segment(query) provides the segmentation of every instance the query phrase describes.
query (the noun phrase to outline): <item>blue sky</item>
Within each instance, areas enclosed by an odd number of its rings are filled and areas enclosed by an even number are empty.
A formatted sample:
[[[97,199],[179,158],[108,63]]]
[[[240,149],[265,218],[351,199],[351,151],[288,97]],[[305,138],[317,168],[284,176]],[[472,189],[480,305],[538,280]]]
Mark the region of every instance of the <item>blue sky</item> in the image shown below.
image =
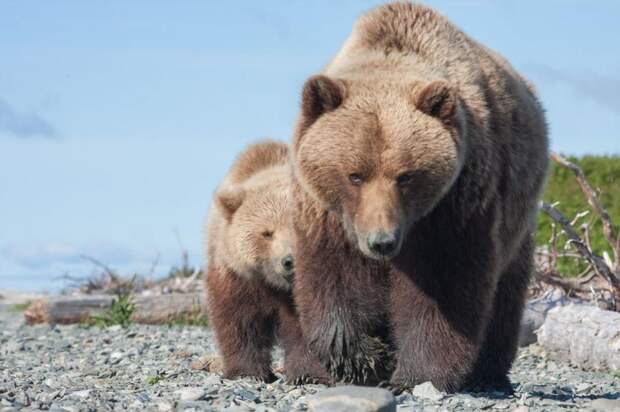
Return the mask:
[[[93,0],[21,1],[0,0],[0,289],[49,290],[61,288],[60,275],[88,276],[94,268],[80,256],[91,255],[125,274],[147,270],[159,255],[158,274],[180,261],[177,231],[194,264],[201,262],[202,221],[212,193],[236,153],[251,140],[262,137],[288,139],[298,108],[300,90],[305,78],[318,71],[341,46],[357,15],[381,1],[189,1],[177,2],[150,0],[116,1]],[[502,53],[537,86],[548,113],[553,149],[570,154],[620,154],[620,1],[428,1],[478,41]]]

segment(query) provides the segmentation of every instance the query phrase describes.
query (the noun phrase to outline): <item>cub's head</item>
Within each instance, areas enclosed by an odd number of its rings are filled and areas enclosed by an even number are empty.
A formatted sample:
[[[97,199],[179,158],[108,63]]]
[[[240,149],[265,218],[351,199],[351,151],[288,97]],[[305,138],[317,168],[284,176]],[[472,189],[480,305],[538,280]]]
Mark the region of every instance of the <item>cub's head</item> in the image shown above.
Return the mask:
[[[316,76],[309,79],[304,86],[302,98],[302,112],[298,122],[294,144],[294,163],[295,173],[303,189],[327,209],[339,214],[350,238],[363,254],[375,259],[390,259],[398,255],[408,231],[415,222],[430,212],[449,189],[460,172],[464,149],[465,124],[459,99],[454,89],[443,80],[405,85],[398,82],[370,83],[332,79],[325,76]]]
[[[290,222],[290,197],[288,185],[274,183],[249,189],[240,187],[234,189],[222,190],[216,194],[216,206],[224,217],[225,233],[221,241],[225,242],[223,249],[227,263],[237,273],[248,278],[258,277],[274,288],[286,291],[290,290],[294,273],[292,228]]]

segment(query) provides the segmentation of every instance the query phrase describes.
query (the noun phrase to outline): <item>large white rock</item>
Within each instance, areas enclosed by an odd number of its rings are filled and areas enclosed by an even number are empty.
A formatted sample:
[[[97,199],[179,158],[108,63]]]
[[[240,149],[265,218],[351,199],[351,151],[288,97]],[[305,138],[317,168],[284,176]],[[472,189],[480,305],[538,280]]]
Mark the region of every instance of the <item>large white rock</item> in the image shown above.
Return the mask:
[[[519,341],[519,346],[523,347],[537,342],[537,331],[543,324],[549,311],[555,307],[568,305],[571,301],[565,295],[562,291],[556,289],[550,291],[542,296],[527,302],[523,315],[520,332]]]
[[[542,327],[538,330],[538,343],[544,347],[551,355],[570,362],[574,365],[584,369],[599,370],[620,370],[620,313],[600,309],[591,305],[579,304],[572,304],[567,306],[557,307],[548,312]]]
[[[392,393],[384,389],[368,387],[354,386],[343,386],[326,389],[308,399],[308,410],[314,412],[353,412],[357,411],[364,412],[396,412],[396,401]]]

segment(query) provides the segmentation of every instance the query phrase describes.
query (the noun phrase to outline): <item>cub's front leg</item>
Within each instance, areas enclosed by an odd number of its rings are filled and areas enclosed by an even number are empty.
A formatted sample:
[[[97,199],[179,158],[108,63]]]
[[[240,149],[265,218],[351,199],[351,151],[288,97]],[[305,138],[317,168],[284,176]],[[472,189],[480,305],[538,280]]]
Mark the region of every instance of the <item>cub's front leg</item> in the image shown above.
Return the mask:
[[[287,381],[293,384],[317,383],[330,384],[331,378],[327,371],[318,358],[310,349],[303,335],[299,319],[291,299],[281,304],[279,312],[279,337],[285,352],[284,371]]]
[[[207,278],[208,301],[210,320],[213,326],[217,342],[223,357],[224,371],[224,377],[228,379],[243,377],[250,377],[269,382],[273,382],[276,378],[272,370],[272,364],[271,352],[275,342],[275,332],[277,320],[277,313],[271,297],[260,282],[237,277],[231,273],[210,269]]]

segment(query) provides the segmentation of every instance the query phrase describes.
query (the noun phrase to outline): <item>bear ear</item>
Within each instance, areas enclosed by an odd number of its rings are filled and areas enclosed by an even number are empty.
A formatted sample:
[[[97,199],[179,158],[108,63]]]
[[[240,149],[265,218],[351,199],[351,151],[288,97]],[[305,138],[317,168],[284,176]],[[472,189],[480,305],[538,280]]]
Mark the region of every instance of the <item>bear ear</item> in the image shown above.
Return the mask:
[[[346,88],[343,81],[333,80],[323,75],[317,75],[311,77],[305,82],[302,93],[302,114],[305,120],[306,125],[310,125],[323,114],[333,110],[340,106],[344,100]]]
[[[230,222],[234,214],[242,204],[245,196],[245,192],[241,189],[237,189],[233,190],[226,190],[219,192],[216,196],[216,202],[217,206],[222,212],[226,220]]]
[[[417,109],[430,116],[435,117],[447,123],[454,117],[457,105],[457,96],[455,91],[449,84],[444,81],[434,81],[417,92],[414,97],[414,103]]]

